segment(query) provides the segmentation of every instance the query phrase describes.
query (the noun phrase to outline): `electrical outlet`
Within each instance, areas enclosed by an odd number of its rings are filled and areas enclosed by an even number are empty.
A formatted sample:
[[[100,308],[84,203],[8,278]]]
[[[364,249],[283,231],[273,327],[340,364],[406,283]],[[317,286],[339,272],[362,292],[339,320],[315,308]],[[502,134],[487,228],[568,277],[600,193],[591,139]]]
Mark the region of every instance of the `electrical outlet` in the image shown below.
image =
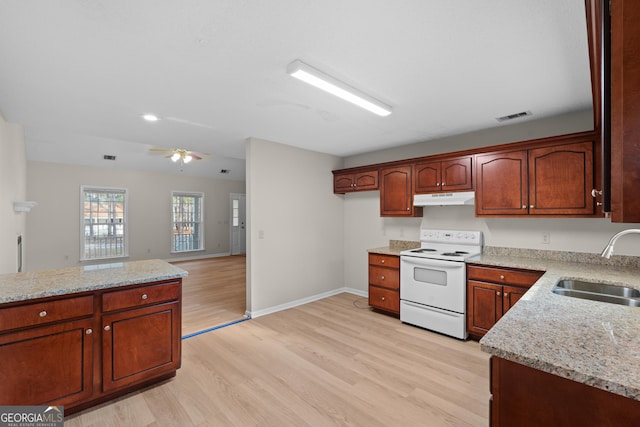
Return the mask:
[[[549,232],[545,232],[543,233],[542,234],[542,243],[545,244],[550,244],[550,234]]]

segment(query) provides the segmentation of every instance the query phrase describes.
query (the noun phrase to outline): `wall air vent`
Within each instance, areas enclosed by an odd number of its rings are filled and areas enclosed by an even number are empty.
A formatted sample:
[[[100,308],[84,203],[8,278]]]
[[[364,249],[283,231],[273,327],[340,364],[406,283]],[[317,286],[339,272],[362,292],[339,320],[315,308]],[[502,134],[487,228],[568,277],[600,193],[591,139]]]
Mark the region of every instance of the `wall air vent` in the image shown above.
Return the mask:
[[[114,155],[104,155],[103,158],[105,160],[110,160],[114,161],[116,160],[116,156]]]
[[[495,119],[499,122],[503,122],[515,119],[526,116],[531,116],[533,112],[529,111],[524,111],[526,112],[521,112],[504,116]]]
[[[227,169],[221,169],[220,172],[222,174],[227,174],[231,171]]]

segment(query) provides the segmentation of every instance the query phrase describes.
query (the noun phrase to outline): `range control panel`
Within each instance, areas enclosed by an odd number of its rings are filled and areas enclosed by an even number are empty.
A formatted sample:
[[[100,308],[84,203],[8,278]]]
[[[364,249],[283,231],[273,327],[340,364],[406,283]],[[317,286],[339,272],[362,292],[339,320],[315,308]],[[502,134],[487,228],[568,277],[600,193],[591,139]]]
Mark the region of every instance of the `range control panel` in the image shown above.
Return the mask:
[[[425,229],[421,229],[420,234],[420,241],[426,243],[446,243],[468,245],[482,245],[482,231],[458,230]]]

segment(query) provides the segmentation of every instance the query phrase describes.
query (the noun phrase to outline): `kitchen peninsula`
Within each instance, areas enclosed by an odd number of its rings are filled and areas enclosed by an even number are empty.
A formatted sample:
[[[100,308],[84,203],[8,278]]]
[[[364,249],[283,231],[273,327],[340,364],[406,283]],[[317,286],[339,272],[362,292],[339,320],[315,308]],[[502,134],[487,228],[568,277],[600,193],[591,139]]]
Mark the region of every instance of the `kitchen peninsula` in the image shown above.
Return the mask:
[[[175,375],[181,360],[181,301],[182,279],[187,273],[179,268],[160,260],[146,260],[0,275],[0,361],[0,394],[5,405],[63,405],[67,415]]]
[[[637,368],[640,357],[640,308],[574,298],[555,294],[551,290],[560,279],[571,279],[600,282],[640,289],[640,264],[636,257],[617,257],[620,262],[608,265],[597,255],[581,254],[591,259],[546,259],[543,251],[528,251],[528,257],[518,256],[517,250],[501,253],[485,247],[485,252],[469,263],[547,271],[480,341],[482,350],[492,355],[492,426],[509,425],[635,425],[640,416],[640,372]]]

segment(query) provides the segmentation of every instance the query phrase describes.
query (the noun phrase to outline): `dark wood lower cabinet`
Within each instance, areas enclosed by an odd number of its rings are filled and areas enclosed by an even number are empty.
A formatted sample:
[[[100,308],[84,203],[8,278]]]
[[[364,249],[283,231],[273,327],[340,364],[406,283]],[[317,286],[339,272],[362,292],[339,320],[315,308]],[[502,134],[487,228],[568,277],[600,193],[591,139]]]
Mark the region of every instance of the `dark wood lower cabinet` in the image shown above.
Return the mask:
[[[65,407],[65,414],[73,413],[175,375],[181,361],[181,278],[83,293],[18,302],[0,304],[0,405],[59,405]]]
[[[490,423],[491,427],[537,427],[544,426],[583,427],[587,426],[608,427],[637,427],[640,423],[640,401],[635,400],[597,388],[580,383],[497,357],[493,356],[491,360],[491,394],[492,392]]]
[[[23,331],[0,335],[0,400],[3,405],[36,405],[51,404],[68,406],[87,398],[93,393],[93,320],[87,319],[40,327]]]
[[[103,316],[103,390],[107,391],[127,386],[134,383],[150,379],[158,375],[174,371],[180,366],[180,308],[178,303],[174,302],[135,310],[131,310]]]

